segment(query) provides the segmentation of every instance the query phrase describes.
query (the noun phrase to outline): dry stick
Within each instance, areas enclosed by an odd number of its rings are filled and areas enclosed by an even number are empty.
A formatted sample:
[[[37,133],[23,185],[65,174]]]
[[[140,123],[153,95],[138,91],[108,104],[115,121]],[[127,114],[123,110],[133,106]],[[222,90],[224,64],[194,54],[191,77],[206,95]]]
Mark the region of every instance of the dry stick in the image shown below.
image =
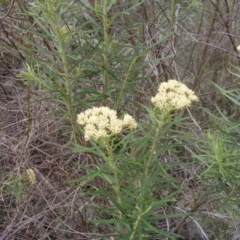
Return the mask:
[[[28,119],[27,136],[26,141],[25,141],[23,149],[21,152],[20,157],[20,162],[21,162],[24,152],[26,148],[29,143],[30,135],[31,126],[30,111],[30,106],[28,106]],[[21,53],[20,53],[18,48],[14,42],[10,39],[9,35],[4,26],[1,20],[0,21],[0,25],[2,28],[3,32],[8,40],[11,44],[12,47],[16,49],[22,61],[23,60],[24,62],[25,58]],[[12,75],[16,78],[16,76],[6,67],[4,68]],[[30,90],[28,85],[28,99],[30,102]]]
[[[202,136],[204,136],[204,132],[193,116],[189,108],[187,107],[186,109],[195,126],[197,127]]]
[[[229,18],[230,15],[229,8],[227,0],[225,0],[227,16],[229,17],[226,18],[225,19],[222,13],[219,9],[218,6],[220,4],[216,4],[211,0],[210,1],[220,15],[222,20],[223,20],[225,28],[226,28],[227,34],[229,38],[235,52],[237,53],[239,65],[240,63],[240,57],[238,53],[237,47],[232,36],[230,32],[230,23]]]
[[[205,45],[203,51],[201,59],[198,70],[196,74],[196,75],[193,85],[192,90],[195,90],[199,83],[202,73],[203,66],[204,66],[206,62],[206,57],[204,56],[206,56],[209,44],[208,45],[210,38],[210,36],[214,28],[214,24],[216,20],[216,15],[217,15],[215,11],[214,14],[214,15],[212,19],[211,26],[210,30],[209,31],[207,36],[207,40]],[[202,17],[203,19],[203,15],[202,13]]]
[[[189,217],[190,216],[185,216],[176,226],[171,232],[175,233],[178,232],[179,228],[186,223],[186,222]],[[188,213],[193,213],[197,211],[200,207],[208,201],[208,199],[207,199],[205,200],[204,200],[192,208],[192,209],[187,212]]]
[[[160,79],[163,75],[165,79],[165,81],[167,81],[169,80],[168,73],[172,79],[173,78],[174,78],[172,73],[170,67],[166,66],[162,61],[160,63],[156,65],[157,71],[158,69],[159,77]],[[142,4],[143,8],[142,13],[143,11],[144,22],[149,22],[149,17],[148,17],[146,9],[148,9],[143,5],[145,4]],[[161,44],[155,54],[156,57],[158,58],[162,58],[161,54],[164,47]],[[156,44],[156,42],[153,35],[151,31],[151,25],[148,32],[154,45]],[[170,24],[170,20],[165,12],[165,9],[164,9],[158,4],[159,7],[162,11],[165,17]],[[163,73],[160,74],[161,70],[162,67]],[[143,39],[143,42],[145,42],[145,39]],[[143,34],[145,37],[144,33]]]
[[[161,70],[161,66],[162,68],[163,72],[159,77],[160,79],[163,75],[164,77],[166,82],[167,81],[169,80],[168,73],[172,79],[173,78],[174,78],[171,71],[169,67],[164,64],[165,63],[159,62],[161,63],[157,64],[156,68],[158,68],[158,71],[160,74]],[[165,17],[168,23],[170,24],[171,22],[168,16],[167,17],[166,8],[165,9],[158,3],[156,3],[161,10],[161,11]],[[156,57],[158,58],[162,58],[161,52],[162,54],[164,47],[160,45],[160,46],[157,52]],[[156,43],[152,36],[151,37],[153,40],[154,44]],[[160,13],[159,14],[160,16]]]
[[[69,198],[69,197],[74,194],[72,192],[71,194],[62,200],[54,206],[49,206],[50,208],[44,211],[39,213],[40,214],[35,215],[28,219],[20,222],[14,225],[7,227],[0,237],[0,239],[13,239],[12,237],[18,233],[19,231],[23,229],[23,227],[33,222],[35,222],[39,219],[46,215],[47,213],[59,208],[62,208],[63,206],[64,205],[60,205],[68,200],[66,199]],[[9,232],[14,231],[11,233]],[[5,238],[6,237],[8,238]]]
[[[24,57],[18,52],[18,48],[16,46],[10,39],[8,33],[5,29],[3,24],[2,23],[1,19],[2,19],[4,18],[0,18],[0,26],[1,26],[4,33],[7,38],[11,44],[11,46],[12,46],[16,49],[22,60],[24,60]],[[0,65],[11,75],[15,78],[17,79],[16,75],[1,62],[0,61]],[[7,93],[5,89],[1,83],[0,82],[0,87],[3,89],[4,93],[5,94],[7,99],[10,100],[10,99],[7,95]],[[16,1],[14,0],[13,4]]]
[[[180,4],[176,4],[175,0],[171,0],[171,15],[170,22],[171,26],[170,26],[173,33],[170,38],[170,47],[174,57],[173,58],[170,64],[170,66],[175,72],[176,78],[179,82],[180,80],[180,79],[177,68],[175,59],[176,59],[175,39],[175,35],[177,35],[177,25],[179,12]],[[176,7],[177,5],[177,9]],[[175,80],[175,77],[174,78]]]
[[[0,87],[2,88],[7,99],[7,100],[11,100],[10,99],[7,94],[6,90],[2,84],[0,82]]]
[[[198,40],[194,38],[191,34],[189,34],[191,38],[193,38],[195,42],[191,50],[189,55],[190,55],[189,61],[188,62],[186,66],[186,69],[188,69],[191,62],[193,62],[192,57],[194,56],[193,53],[195,49],[197,46]],[[201,27],[202,29],[203,19],[203,12],[200,20],[200,23],[198,28],[197,35],[200,35]],[[178,23],[178,27],[180,27],[187,33],[188,33],[186,29],[184,28]],[[182,81],[185,77],[187,71],[184,71],[184,73],[182,79]]]
[[[17,79],[16,75],[9,69],[1,62],[0,61],[0,65],[11,75],[15,78]],[[7,94],[6,90],[2,84],[0,82],[0,87],[2,88],[7,99],[10,100],[10,99]]]
[[[174,57],[170,65],[174,67],[173,68],[175,71],[176,76],[178,81],[180,81],[180,78],[179,73],[177,68],[176,59],[176,52],[177,52],[175,48],[175,35],[179,36],[177,32],[178,28],[178,21],[180,8],[180,4],[177,4],[177,8],[175,12],[175,17],[173,29],[174,33],[172,36],[170,44],[171,44],[172,51],[174,55]]]
[[[0,65],[11,75],[15,78],[17,79],[17,76],[8,68],[1,62],[0,61]]]
[[[224,21],[227,32],[227,33],[232,44],[233,48],[238,55],[237,56],[239,64],[240,64],[240,58],[238,52],[237,47],[232,36],[230,32],[230,20],[229,22],[230,13],[228,4],[227,0],[225,0],[226,8],[227,12],[227,16],[229,16],[226,21]]]
[[[29,145],[30,143],[31,138],[30,133],[32,133],[32,119],[31,115],[30,100],[31,96],[30,85],[29,83],[27,86],[27,124],[26,135],[26,139],[23,146],[22,150],[19,157],[20,167],[24,156],[25,151]]]
[[[199,224],[193,217],[189,216],[190,219],[197,225],[200,230],[202,234],[203,235],[204,235],[206,240],[210,240],[209,239],[206,234],[203,230],[201,226]],[[177,207],[175,208],[177,209],[185,213],[187,212]]]
[[[21,59],[21,60],[25,61],[25,57],[19,52],[19,49],[14,42],[10,39],[9,35],[4,26],[1,20],[0,21],[0,27],[2,28],[3,32],[13,48],[17,51],[18,54]]]
[[[6,16],[0,17],[0,21],[1,20],[7,17],[10,13],[12,9],[15,2],[15,0],[13,0],[10,7],[8,11],[5,15]]]

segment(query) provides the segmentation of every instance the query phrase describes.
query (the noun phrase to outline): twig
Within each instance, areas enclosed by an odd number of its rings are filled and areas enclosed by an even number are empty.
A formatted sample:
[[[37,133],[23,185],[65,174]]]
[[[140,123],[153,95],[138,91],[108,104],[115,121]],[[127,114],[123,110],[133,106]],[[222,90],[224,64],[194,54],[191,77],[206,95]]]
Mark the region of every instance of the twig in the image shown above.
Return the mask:
[[[15,0],[13,0],[9,9],[5,15],[6,16],[0,17],[0,21],[1,20],[7,17],[11,11],[15,2]]]
[[[2,84],[0,82],[0,87],[2,88],[7,99],[7,100],[11,100],[10,99],[7,94],[6,90]]]

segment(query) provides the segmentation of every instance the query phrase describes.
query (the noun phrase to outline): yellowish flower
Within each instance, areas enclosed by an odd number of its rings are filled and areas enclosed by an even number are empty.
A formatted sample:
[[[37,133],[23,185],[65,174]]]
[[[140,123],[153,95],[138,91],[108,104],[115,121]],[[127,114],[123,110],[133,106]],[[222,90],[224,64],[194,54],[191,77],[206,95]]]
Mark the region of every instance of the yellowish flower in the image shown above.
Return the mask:
[[[27,169],[26,171],[26,175],[28,179],[28,181],[32,184],[34,184],[36,181],[36,176],[33,170],[31,169]]]
[[[133,117],[128,114],[127,113],[124,117],[123,122],[123,126],[129,129],[135,129],[137,127],[137,123],[136,122],[133,118]]]
[[[158,108],[161,110],[162,109],[167,109],[168,111],[180,109],[190,106],[192,102],[196,101],[199,99],[197,97],[192,90],[191,90],[185,85],[181,83],[176,80],[170,80],[167,82],[163,82],[165,83],[160,84],[157,95],[156,96],[151,98],[151,102]]]
[[[137,124],[133,118],[129,115],[128,114],[124,116],[124,120],[119,119],[118,120],[116,111],[109,109],[111,108],[105,107],[94,107],[92,108],[87,110],[77,115],[77,121],[79,124],[84,126],[84,134],[85,140],[89,140],[92,139],[97,140],[100,138],[108,137],[112,135],[113,134],[117,134],[121,132],[124,128],[133,129],[137,127]]]
[[[64,26],[60,28],[60,32],[62,36],[64,41],[67,41],[70,35],[69,31],[70,32],[72,28],[72,26],[70,25],[64,25]]]

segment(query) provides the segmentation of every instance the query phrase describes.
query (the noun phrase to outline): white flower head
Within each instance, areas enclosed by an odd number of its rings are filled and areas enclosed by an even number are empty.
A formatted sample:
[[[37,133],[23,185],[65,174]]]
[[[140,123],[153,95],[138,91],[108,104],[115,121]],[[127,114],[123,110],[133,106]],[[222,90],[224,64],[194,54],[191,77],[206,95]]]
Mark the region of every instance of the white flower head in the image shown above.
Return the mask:
[[[85,140],[89,140],[91,139],[98,140],[99,138],[103,138],[111,136],[113,134],[118,134],[125,128],[132,129],[136,128],[137,125],[134,119],[129,115],[125,115],[123,120],[117,118],[117,114],[116,111],[109,109],[111,108],[105,107],[94,107],[92,108],[87,110],[77,115],[77,122],[81,125],[83,125],[85,134]]]
[[[197,97],[192,90],[191,90],[185,85],[175,80],[170,80],[167,82],[163,82],[165,83],[160,84],[157,95],[156,96],[151,98],[151,102],[158,108],[161,110],[162,109],[175,110],[184,108],[190,106],[193,101],[197,101],[198,99]]]

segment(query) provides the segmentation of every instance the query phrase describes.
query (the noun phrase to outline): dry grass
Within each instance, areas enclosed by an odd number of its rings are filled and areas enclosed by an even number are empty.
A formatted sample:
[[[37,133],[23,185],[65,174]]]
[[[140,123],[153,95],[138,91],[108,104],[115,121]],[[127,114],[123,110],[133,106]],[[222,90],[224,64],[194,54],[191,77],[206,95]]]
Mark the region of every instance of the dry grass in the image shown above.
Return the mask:
[[[84,173],[72,163],[83,163],[86,156],[71,152],[67,143],[69,137],[62,134],[55,130],[64,122],[53,118],[52,110],[56,108],[55,104],[38,101],[39,93],[32,87],[31,92],[31,120],[28,119],[28,92],[26,87],[16,81],[17,80],[10,77],[5,79],[2,83],[7,94],[0,88],[1,110],[0,135],[0,148],[1,170],[0,174],[1,190],[0,226],[1,230],[0,239],[41,239],[44,235],[44,239],[89,239],[89,226],[85,221],[87,213],[81,210],[86,201],[83,197],[80,186],[66,183],[66,180],[74,179],[81,176]],[[29,168],[33,169],[36,175],[37,181],[32,185],[29,183],[21,181],[21,177],[25,172]]]
[[[88,183],[74,184],[66,181],[81,177],[87,173],[76,164],[91,165],[91,156],[73,152],[68,142],[70,137],[59,128],[67,123],[60,117],[56,118],[55,110],[59,108],[56,102],[39,100],[49,97],[48,93],[42,92],[34,87],[29,88],[15,77],[21,71],[23,59],[10,40],[17,38],[17,33],[6,27],[12,22],[6,17],[2,22],[10,38],[0,36],[0,40],[5,40],[0,67],[1,74],[0,91],[0,214],[0,240],[25,239],[60,239],[89,239],[94,236],[94,239],[102,239],[101,234],[107,233],[110,229],[89,224],[87,220],[101,214],[94,207],[105,203],[99,198],[83,195],[84,188],[93,187]],[[150,95],[154,95],[155,85],[170,78],[179,76],[195,88],[201,100],[199,108],[192,110],[199,115],[200,128],[191,129],[198,137],[203,133],[198,131],[211,125],[206,117],[199,109],[201,107],[213,110],[216,103],[229,111],[229,115],[238,114],[236,109],[228,109],[232,107],[218,95],[209,83],[213,80],[220,85],[226,87],[236,85],[236,78],[231,76],[227,71],[229,64],[238,63],[239,59],[233,45],[240,40],[236,37],[232,44],[216,7],[212,6],[208,19],[213,24],[208,26],[205,36],[200,28],[197,34],[178,28],[182,31],[177,43],[167,40],[157,45],[146,57],[150,59],[173,56],[175,60],[169,59],[153,63],[141,73],[147,79],[145,83],[136,87],[138,94],[135,100],[140,102]],[[171,174],[178,179],[185,179],[181,187],[187,190],[177,200],[176,208],[197,214],[191,220],[198,234],[205,231],[200,227],[203,223],[198,218],[200,214],[213,218],[217,218],[225,228],[231,218],[227,215],[216,213],[214,205],[204,205],[207,199],[199,199],[206,189],[195,179],[197,170],[203,165],[193,165],[187,166],[177,166]],[[140,21],[150,22],[150,16],[165,13],[155,1],[146,1],[145,6],[149,10],[144,12],[144,7],[131,20],[124,16],[124,24],[128,24],[136,18]],[[158,19],[156,19],[143,30],[147,39],[142,39],[142,45],[152,45],[169,33],[165,33],[160,37],[160,32]],[[184,226],[190,227],[186,223],[189,219],[182,219],[156,223],[159,228],[172,230],[186,235]],[[195,149],[185,148],[183,156],[167,155],[165,160],[172,163],[177,163],[180,157],[186,161],[190,160],[189,156]],[[27,169],[33,169],[36,175],[36,182],[31,184],[22,178]],[[132,37],[128,40],[134,45],[135,38],[130,28],[129,33]],[[216,26],[219,36],[211,32],[212,26]],[[237,8],[232,9],[234,17],[239,10],[239,4],[236,4]],[[165,209],[159,209],[155,214],[165,214]],[[225,239],[230,239],[231,233],[225,231]],[[103,184],[96,180],[92,186]],[[168,192],[160,192],[158,196],[163,196]],[[237,34],[237,26],[231,35]],[[136,112],[136,117],[141,118],[140,113]],[[176,53],[175,48],[183,54]],[[228,81],[222,81],[218,79],[227,79]],[[191,51],[184,51],[186,47]],[[138,19],[138,14],[143,15]],[[196,16],[191,16],[191,20]]]

